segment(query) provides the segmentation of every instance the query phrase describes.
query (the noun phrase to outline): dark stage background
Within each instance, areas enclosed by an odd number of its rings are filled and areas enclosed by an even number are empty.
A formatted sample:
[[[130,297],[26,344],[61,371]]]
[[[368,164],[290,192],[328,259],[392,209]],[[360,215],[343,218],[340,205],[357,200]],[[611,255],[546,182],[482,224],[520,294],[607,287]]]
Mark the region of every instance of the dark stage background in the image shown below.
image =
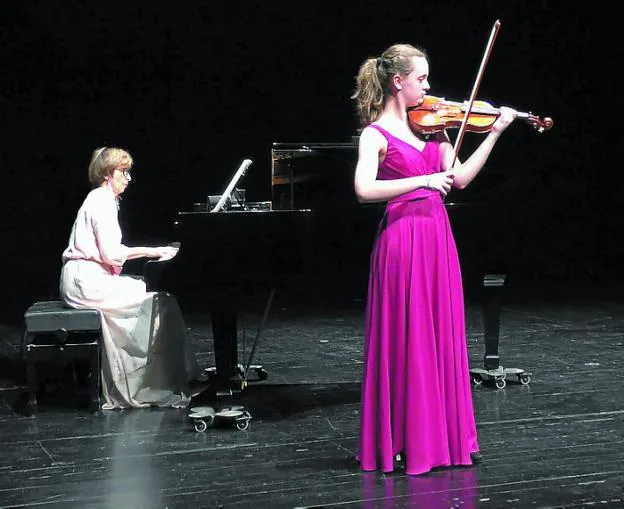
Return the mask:
[[[154,244],[175,239],[172,223],[176,212],[221,191],[243,158],[255,160],[245,181],[249,201],[270,200],[270,149],[272,142],[348,142],[358,128],[350,98],[359,64],[395,42],[409,42],[426,48],[431,62],[431,94],[461,100],[468,97],[493,22],[500,18],[502,27],[483,80],[480,98],[555,119],[553,131],[540,135],[518,122],[505,133],[473,188],[452,194],[449,201],[491,202],[489,219],[467,216],[454,226],[460,245],[493,245],[516,280],[602,282],[623,279],[619,197],[622,182],[616,161],[621,139],[613,74],[622,57],[614,17],[599,4],[576,6],[567,2],[444,2],[333,2],[182,1],[66,2],[13,2],[2,5],[0,41],[0,164],[3,185],[1,253],[4,320],[19,322],[26,306],[36,299],[55,296],[61,258],[76,211],[89,189],[86,172],[92,150],[101,145],[127,147],[136,160],[133,181],[123,199],[121,217],[128,245]],[[463,155],[478,143],[480,135],[467,134]],[[371,243],[365,237],[360,249],[367,254]],[[366,274],[360,261],[351,268]]]

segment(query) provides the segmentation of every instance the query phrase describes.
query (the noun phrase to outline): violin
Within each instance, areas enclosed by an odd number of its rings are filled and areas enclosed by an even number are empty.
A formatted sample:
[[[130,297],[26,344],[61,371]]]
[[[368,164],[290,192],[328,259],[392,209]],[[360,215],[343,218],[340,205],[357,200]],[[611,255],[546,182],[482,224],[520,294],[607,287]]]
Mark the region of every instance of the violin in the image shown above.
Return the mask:
[[[455,102],[432,96],[425,96],[423,104],[408,109],[408,121],[411,129],[418,133],[427,135],[436,133],[448,128],[461,127],[464,122],[466,131],[481,133],[488,132],[500,114],[500,110],[485,101],[474,101],[466,121],[467,103]],[[548,117],[541,118],[530,113],[518,112],[516,117],[524,120],[531,126],[541,133],[550,129],[554,121]]]

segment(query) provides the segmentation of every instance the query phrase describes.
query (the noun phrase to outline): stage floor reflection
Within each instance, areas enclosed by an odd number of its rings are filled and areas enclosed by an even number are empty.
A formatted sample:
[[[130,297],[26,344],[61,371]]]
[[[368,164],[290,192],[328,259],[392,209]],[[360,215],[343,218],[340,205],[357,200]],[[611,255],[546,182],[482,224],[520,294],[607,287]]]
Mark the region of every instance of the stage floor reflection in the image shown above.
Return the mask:
[[[624,307],[621,299],[596,288],[529,287],[506,296],[502,313],[500,353],[503,365],[518,366],[534,373],[530,385],[509,382],[503,390],[486,383],[473,388],[483,462],[475,467],[439,469],[422,476],[406,476],[401,470],[390,475],[361,472],[353,460],[358,432],[364,299],[343,294],[320,299],[302,291],[278,294],[254,359],[268,371],[268,380],[252,384],[239,400],[254,416],[247,431],[224,425],[196,433],[184,410],[158,409],[104,412],[96,417],[81,407],[79,387],[59,374],[46,385],[49,393],[41,398],[38,416],[30,418],[18,413],[23,390],[23,368],[19,361],[20,328],[0,325],[0,507],[293,508],[343,507],[382,508],[430,508],[624,507]],[[201,365],[213,365],[209,314],[186,316]],[[468,346],[472,365],[481,366],[484,343],[479,303],[467,299]],[[249,348],[265,300],[260,295],[248,301],[244,321]]]

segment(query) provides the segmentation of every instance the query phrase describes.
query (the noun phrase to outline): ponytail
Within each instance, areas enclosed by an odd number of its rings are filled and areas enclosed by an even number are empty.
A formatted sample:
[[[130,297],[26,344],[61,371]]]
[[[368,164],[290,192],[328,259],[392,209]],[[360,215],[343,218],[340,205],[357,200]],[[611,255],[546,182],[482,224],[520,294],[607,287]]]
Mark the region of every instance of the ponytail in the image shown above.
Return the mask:
[[[378,71],[378,66],[379,58],[369,58],[361,66],[356,79],[356,90],[351,98],[356,100],[356,105],[357,113],[362,125],[367,125],[377,119],[383,110],[384,102],[384,91],[379,78]]]
[[[395,74],[406,75],[412,71],[411,57],[426,57],[424,51],[407,44],[395,44],[389,48],[378,58],[368,58],[360,67],[356,80],[356,90],[351,97],[356,103],[356,111],[363,127],[377,120],[383,111],[385,104],[386,98],[391,92],[391,84],[392,78]]]

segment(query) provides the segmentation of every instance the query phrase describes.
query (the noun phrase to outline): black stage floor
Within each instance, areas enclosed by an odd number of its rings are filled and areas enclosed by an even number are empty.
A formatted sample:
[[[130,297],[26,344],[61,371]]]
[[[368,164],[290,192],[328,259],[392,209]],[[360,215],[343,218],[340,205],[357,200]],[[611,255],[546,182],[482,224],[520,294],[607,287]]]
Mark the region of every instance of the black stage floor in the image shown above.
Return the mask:
[[[105,412],[95,417],[70,399],[71,392],[59,388],[40,404],[38,416],[29,418],[14,410],[23,392],[23,369],[18,360],[21,329],[0,325],[0,507],[231,508],[359,507],[368,508],[465,508],[624,507],[624,299],[600,288],[527,286],[521,290],[508,289],[501,317],[501,359],[505,367],[519,367],[534,372],[529,386],[511,382],[503,390],[484,384],[473,389],[483,462],[475,467],[438,470],[425,475],[362,473],[352,461],[357,439],[363,327],[363,301],[346,295],[305,296],[303,291],[278,294],[256,357],[270,374],[268,380],[250,386],[241,400],[254,416],[248,431],[239,431],[231,427],[210,428],[202,434],[194,431],[185,410],[157,409]],[[467,336],[472,365],[482,366],[483,338],[481,311],[477,301],[467,298]],[[186,317],[202,365],[212,365],[211,326],[204,315]],[[252,341],[263,301],[250,299],[246,315],[246,337]]]

